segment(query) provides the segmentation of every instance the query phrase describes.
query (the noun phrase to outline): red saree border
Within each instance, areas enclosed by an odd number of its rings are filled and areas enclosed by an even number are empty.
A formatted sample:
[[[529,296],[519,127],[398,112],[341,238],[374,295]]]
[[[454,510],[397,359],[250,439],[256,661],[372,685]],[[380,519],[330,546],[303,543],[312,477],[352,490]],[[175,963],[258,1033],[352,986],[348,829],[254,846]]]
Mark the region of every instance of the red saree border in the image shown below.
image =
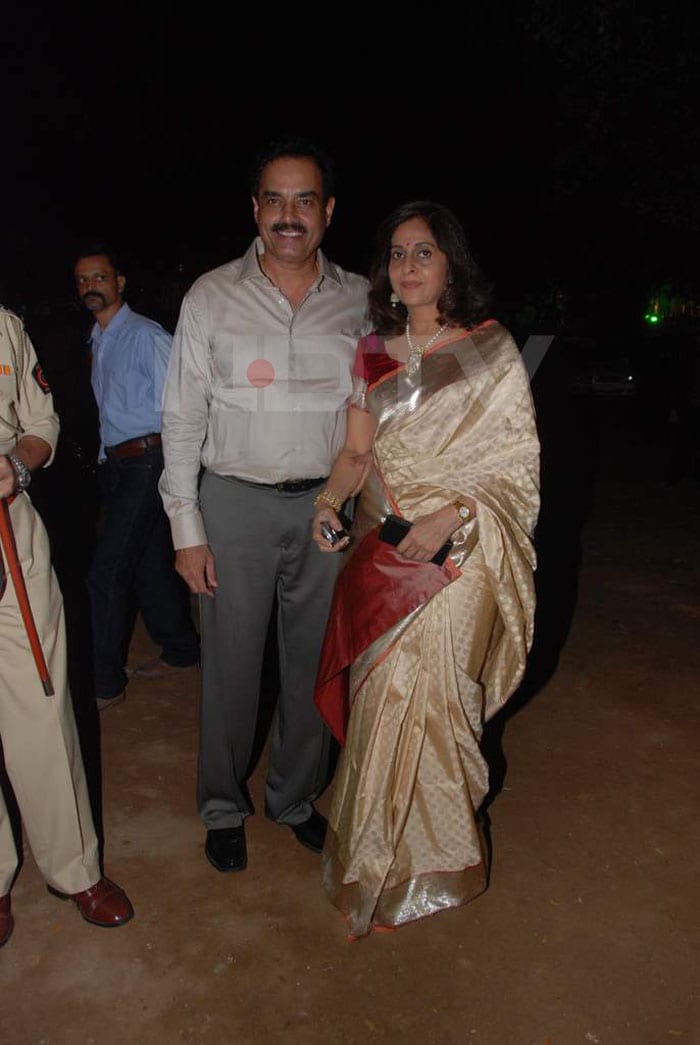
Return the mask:
[[[320,658],[314,697],[315,706],[339,743],[344,743],[350,707],[348,689],[350,664],[377,639],[422,605],[459,576],[461,572],[448,557],[442,567],[431,563],[420,563],[405,559],[392,546],[380,541],[376,527],[361,540],[337,580]]]
[[[496,319],[490,318],[463,333],[459,333],[448,339],[440,342],[427,351],[424,355],[426,358],[442,350],[451,344],[456,343],[471,335],[496,323]],[[405,369],[406,363],[398,360],[391,356],[383,349],[382,351],[394,365],[375,380],[367,383],[367,393],[378,387],[386,380],[393,376],[397,370]],[[380,335],[367,335],[371,337],[380,338]]]

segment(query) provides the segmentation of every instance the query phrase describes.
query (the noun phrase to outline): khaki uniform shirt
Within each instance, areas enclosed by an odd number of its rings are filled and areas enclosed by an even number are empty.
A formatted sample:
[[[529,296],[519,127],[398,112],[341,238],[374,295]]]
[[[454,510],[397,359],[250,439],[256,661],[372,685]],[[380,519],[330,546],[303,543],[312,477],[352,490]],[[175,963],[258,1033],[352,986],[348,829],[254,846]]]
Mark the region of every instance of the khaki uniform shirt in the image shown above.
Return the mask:
[[[368,281],[361,275],[344,271],[318,251],[320,277],[297,310],[259,267],[258,255],[265,248],[258,237],[244,256],[203,275],[185,296],[173,342],[166,381],[162,420],[164,470],[159,487],[171,525],[175,549],[208,543],[198,504],[198,480],[201,466],[220,474],[255,482],[269,483],[326,476],[345,441],[346,407],[352,391],[352,367],[358,339],[370,330],[367,312]]]
[[[8,309],[0,306],[0,454],[12,453],[21,436],[30,435],[39,437],[48,443],[51,448],[51,460],[54,454],[59,432],[59,420],[54,408],[53,398],[36,355],[35,350],[20,318]]]
[[[39,436],[51,446],[51,460],[54,454],[59,432],[59,424],[51,394],[31,341],[26,332],[22,320],[14,313],[0,305],[0,454],[5,455],[13,452],[19,439],[25,435]],[[0,554],[0,596],[4,590],[5,572],[3,560]]]

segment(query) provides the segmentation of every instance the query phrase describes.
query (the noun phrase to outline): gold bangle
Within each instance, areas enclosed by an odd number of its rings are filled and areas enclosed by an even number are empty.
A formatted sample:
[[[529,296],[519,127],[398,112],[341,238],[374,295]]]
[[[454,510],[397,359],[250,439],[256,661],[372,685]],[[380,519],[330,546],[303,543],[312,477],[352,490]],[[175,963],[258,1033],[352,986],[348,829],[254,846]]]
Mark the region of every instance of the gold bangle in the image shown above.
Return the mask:
[[[339,497],[328,490],[324,488],[315,498],[313,503],[315,508],[326,505],[333,509],[336,512],[340,510],[344,501]]]

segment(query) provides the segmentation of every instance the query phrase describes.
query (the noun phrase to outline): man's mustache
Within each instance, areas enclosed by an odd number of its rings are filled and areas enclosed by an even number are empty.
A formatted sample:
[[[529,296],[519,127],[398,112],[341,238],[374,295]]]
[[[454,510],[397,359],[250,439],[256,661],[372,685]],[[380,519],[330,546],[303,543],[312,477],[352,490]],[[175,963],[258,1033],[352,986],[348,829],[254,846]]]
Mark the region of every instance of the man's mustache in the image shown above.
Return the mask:
[[[100,301],[104,305],[106,305],[106,298],[101,293],[92,291],[87,291],[82,297],[83,302],[87,302],[89,298],[90,299],[96,299]]]
[[[296,223],[280,222],[272,224],[271,228],[273,232],[287,232],[289,231],[303,233],[307,231],[303,225]]]

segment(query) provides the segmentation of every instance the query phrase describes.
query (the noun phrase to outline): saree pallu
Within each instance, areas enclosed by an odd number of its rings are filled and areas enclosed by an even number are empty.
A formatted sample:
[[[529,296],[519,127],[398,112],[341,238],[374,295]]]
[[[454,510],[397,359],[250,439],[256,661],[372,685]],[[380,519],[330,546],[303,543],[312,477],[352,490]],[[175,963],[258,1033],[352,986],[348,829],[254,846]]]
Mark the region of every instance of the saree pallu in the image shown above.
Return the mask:
[[[323,860],[323,884],[333,903],[345,914],[351,936],[362,936],[379,926],[395,926],[466,902],[487,888],[486,857],[475,815],[488,790],[488,768],[479,748],[484,723],[509,699],[523,674],[533,632],[535,559],[532,537],[539,507],[539,446],[527,374],[512,338],[498,323],[492,321],[424,355],[420,371],[412,376],[387,356],[380,338],[364,338],[359,351],[366,379],[366,405],[378,421],[373,447],[373,469],[363,489],[353,527],[353,541],[337,583],[319,667],[315,698],[320,712],[343,746],[336,773]],[[410,562],[377,539],[379,523],[390,511],[412,520],[468,495],[477,503],[477,516],[455,533],[452,551],[443,566]]]

